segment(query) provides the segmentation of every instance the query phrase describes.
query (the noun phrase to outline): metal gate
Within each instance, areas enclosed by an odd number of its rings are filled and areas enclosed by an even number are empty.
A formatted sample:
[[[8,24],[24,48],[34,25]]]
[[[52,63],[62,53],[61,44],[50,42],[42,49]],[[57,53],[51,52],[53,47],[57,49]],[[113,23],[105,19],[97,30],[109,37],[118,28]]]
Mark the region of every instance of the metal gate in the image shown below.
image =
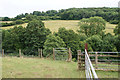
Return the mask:
[[[68,48],[54,48],[55,50],[54,49],[55,55],[55,60],[68,60],[69,55],[69,51]]]

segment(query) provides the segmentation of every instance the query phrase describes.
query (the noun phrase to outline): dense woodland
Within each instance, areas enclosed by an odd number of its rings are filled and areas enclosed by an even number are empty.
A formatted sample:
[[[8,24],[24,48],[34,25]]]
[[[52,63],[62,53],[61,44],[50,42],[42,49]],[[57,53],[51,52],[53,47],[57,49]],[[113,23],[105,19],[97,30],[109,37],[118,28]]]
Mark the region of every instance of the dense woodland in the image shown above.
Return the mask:
[[[118,24],[118,20],[119,20],[118,14],[119,8],[110,8],[105,7],[101,8],[75,8],[63,9],[56,11],[58,10],[49,10],[45,12],[43,11],[35,11],[32,13],[27,13],[18,15],[15,17],[14,18],[4,17],[2,18],[1,16],[0,20],[7,21],[15,21],[11,23],[2,23],[2,27],[11,26],[16,24],[20,24],[29,22],[30,21],[34,18],[37,18],[41,20],[79,20],[83,18],[88,18],[92,17],[97,16],[101,17],[112,24]]]
[[[52,48],[59,47],[64,47],[71,48],[73,56],[73,58],[77,58],[77,50],[81,50],[84,51],[84,47],[85,43],[88,43],[88,50],[91,51],[104,51],[115,52],[120,51],[119,48],[119,44],[120,44],[119,40],[120,40],[118,36],[120,35],[119,31],[120,22],[119,25],[118,22],[118,9],[116,8],[72,8],[63,10],[65,9],[63,9],[58,11],[53,10],[45,11],[47,12],[34,11],[33,13],[27,14],[29,13],[19,15],[14,18],[9,18],[4,17],[3,20],[8,21],[12,20],[14,24],[21,24],[25,22],[29,22],[28,23],[27,27],[17,26],[14,27],[14,28],[6,30],[2,30],[2,48],[6,50],[6,54],[7,52],[11,52],[18,51],[18,49],[22,49],[23,54],[26,55],[38,55],[37,51],[39,47],[40,48],[43,49],[43,56],[48,56],[46,55],[52,54]],[[64,28],[59,28],[58,32],[54,32],[52,35],[51,31],[47,28],[45,28],[44,23],[40,20],[48,20],[50,19],[54,19],[54,20],[58,19],[65,20],[80,20],[79,25],[79,31],[78,29],[77,33],[72,30],[68,30],[63,27]],[[105,30],[106,24],[107,21],[111,23],[113,23],[118,24],[116,27],[114,30],[115,35],[110,34],[112,33],[108,33],[106,34],[104,30]]]

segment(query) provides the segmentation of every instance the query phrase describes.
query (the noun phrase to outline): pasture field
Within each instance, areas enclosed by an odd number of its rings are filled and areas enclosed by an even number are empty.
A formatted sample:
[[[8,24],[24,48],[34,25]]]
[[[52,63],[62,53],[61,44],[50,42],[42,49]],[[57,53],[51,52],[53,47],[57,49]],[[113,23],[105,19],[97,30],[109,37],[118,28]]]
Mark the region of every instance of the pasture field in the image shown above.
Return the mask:
[[[48,28],[53,32],[57,32],[60,27],[65,27],[67,29],[71,29],[75,31],[76,33],[79,28],[78,24],[79,20],[45,20],[47,21],[42,21],[45,23],[45,27]],[[112,33],[113,35],[113,29],[114,29],[116,25],[112,24],[111,24],[107,22],[106,25],[106,30],[105,28],[106,33]],[[2,29],[7,29],[12,28],[15,26],[11,26],[7,27],[2,27]],[[28,23],[23,23],[25,24],[21,24],[21,26],[26,27]],[[17,25],[16,24],[16,26],[17,26]]]
[[[0,23],[10,23],[14,21],[12,21],[0,21]]]
[[[2,60],[2,77],[5,78],[85,78],[85,71],[79,71],[77,68],[77,62],[73,62],[59,61],[54,61],[50,59],[38,58],[26,58],[10,57],[3,57]],[[101,78],[118,78],[118,72],[110,71],[97,71],[98,77]]]
[[[1,27],[1,29],[8,29],[12,28],[16,26],[21,26],[26,27],[28,23],[23,23],[25,24],[21,24],[12,26],[5,27]]]

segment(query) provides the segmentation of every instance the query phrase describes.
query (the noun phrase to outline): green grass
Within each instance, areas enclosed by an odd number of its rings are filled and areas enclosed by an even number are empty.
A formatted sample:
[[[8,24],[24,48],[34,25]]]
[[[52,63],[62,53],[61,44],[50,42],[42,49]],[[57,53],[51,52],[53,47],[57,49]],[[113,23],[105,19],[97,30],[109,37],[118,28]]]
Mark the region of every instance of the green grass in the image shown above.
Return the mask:
[[[25,58],[9,57],[4,57],[2,60],[3,64],[2,69],[2,77],[5,78],[85,78],[85,72],[83,71],[79,71],[77,68],[77,63],[75,62],[57,61],[54,61],[50,59],[45,59],[41,58],[43,59],[37,58]],[[101,78],[118,78],[118,72],[106,71],[97,71],[98,77]]]
[[[51,20],[49,21],[42,21],[45,23],[45,27],[48,28],[53,32],[57,32],[60,27],[65,27],[67,29],[71,29],[75,31],[76,32],[78,28],[79,30],[79,28],[78,24],[79,20]]]
[[[67,29],[71,29],[75,31],[76,33],[79,28],[78,24],[79,20],[47,20],[42,22],[46,23],[45,24],[45,27],[48,28],[53,32],[57,32],[60,27],[65,27]],[[116,25],[108,23],[106,23],[106,30],[105,28],[106,33],[110,33],[113,34],[113,29],[114,29]],[[2,29],[7,29],[15,27],[13,26],[10,26],[6,27],[2,27]],[[27,23],[21,24],[24,28],[25,27],[27,26]],[[17,26],[18,26],[18,25],[17,24]]]
[[[13,58],[8,57],[4,57],[6,58],[3,58],[3,68],[2,77],[5,78],[77,78],[84,77],[84,75],[83,75],[84,73],[79,73],[81,72],[77,70],[77,63],[72,62],[70,63],[63,61],[55,61],[47,59],[30,58],[19,58],[11,57]]]
[[[96,71],[96,72],[98,76],[98,78],[118,78],[118,72],[114,71]]]

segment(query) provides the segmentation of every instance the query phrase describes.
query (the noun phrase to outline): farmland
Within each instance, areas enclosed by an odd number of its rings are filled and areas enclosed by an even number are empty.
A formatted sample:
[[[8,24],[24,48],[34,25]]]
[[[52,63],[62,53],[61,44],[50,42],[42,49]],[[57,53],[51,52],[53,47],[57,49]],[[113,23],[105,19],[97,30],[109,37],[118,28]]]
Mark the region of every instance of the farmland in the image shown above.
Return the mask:
[[[45,24],[45,27],[48,28],[53,32],[57,32],[60,27],[65,27],[67,29],[71,29],[75,31],[76,32],[79,28],[78,24],[79,20],[47,20],[42,22],[46,23]],[[112,33],[113,35],[113,29],[114,29],[116,25],[112,24],[111,24],[107,22],[106,25],[106,30],[105,28],[106,33]],[[15,27],[13,26],[10,26],[6,27],[2,27],[2,29],[7,29]],[[28,23],[23,23],[25,24],[20,24],[21,26],[26,27]],[[16,25],[14,26],[19,26],[17,25]]]

